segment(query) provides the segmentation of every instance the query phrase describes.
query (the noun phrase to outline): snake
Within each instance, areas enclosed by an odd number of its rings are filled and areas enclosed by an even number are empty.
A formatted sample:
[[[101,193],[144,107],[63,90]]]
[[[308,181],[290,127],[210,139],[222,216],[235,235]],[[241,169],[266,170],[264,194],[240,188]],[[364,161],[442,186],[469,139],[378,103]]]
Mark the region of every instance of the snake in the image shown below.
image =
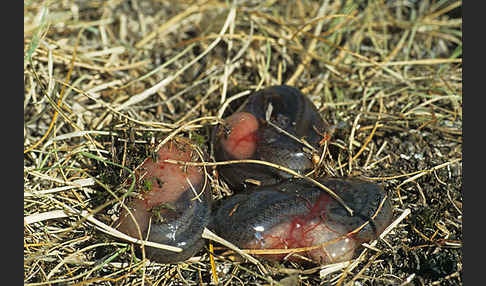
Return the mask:
[[[122,209],[119,218],[115,224],[118,230],[132,237],[181,248],[181,253],[154,247],[145,246],[145,252],[147,257],[160,263],[171,263],[185,260],[193,256],[205,245],[201,235],[204,229],[211,220],[211,206],[212,200],[208,185],[204,180],[205,175],[202,167],[192,166],[181,166],[165,162],[167,159],[196,162],[201,160],[190,140],[181,137],[177,137],[167,142],[156,151],[155,155],[145,159],[135,170],[137,196],[131,199],[126,204],[128,209]],[[141,249],[137,248],[138,254],[141,254]]]
[[[117,225],[118,230],[131,236],[182,248],[181,253],[145,246],[146,254],[150,259],[162,263],[174,263],[186,260],[199,252],[204,246],[202,235],[204,228],[209,228],[222,238],[242,249],[263,250],[279,250],[275,252],[260,251],[257,255],[270,260],[311,261],[318,264],[334,263],[351,259],[363,242],[367,242],[377,238],[392,221],[392,206],[384,189],[381,185],[358,178],[319,176],[316,181],[332,190],[353,210],[353,215],[330,194],[304,177],[315,168],[315,156],[322,152],[322,143],[331,129],[323,119],[312,101],[295,87],[280,85],[268,87],[252,93],[237,111],[223,119],[223,123],[212,130],[211,143],[215,161],[220,162],[235,160],[256,160],[284,167],[292,172],[270,165],[249,163],[218,165],[217,172],[232,191],[232,195],[214,202],[209,185],[205,183],[202,167],[193,165],[183,166],[166,163],[165,158],[200,163],[202,158],[194,156],[190,141],[183,138],[169,141],[157,151],[157,158],[147,158],[136,170],[137,188],[141,194],[127,203],[128,210],[122,209]]]

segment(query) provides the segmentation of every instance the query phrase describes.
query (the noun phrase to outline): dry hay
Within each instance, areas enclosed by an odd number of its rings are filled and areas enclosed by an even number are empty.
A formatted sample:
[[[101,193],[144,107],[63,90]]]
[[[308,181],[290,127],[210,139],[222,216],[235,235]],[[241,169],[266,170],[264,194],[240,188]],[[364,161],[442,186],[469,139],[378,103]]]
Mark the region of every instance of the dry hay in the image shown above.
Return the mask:
[[[462,1],[329,1],[94,1],[24,1],[24,284],[30,285],[200,285],[215,283],[214,274],[221,285],[462,285]],[[330,266],[299,265],[288,262],[274,264],[248,256],[249,260],[243,260],[214,243],[215,274],[212,270],[208,247],[186,263],[163,265],[138,259],[132,255],[134,245],[118,239],[110,228],[120,207],[118,200],[124,193],[121,183],[163,137],[180,135],[189,137],[203,149],[209,150],[208,138],[212,126],[244,100],[249,91],[276,84],[289,84],[299,88],[312,99],[326,120],[337,128],[323,155],[324,171],[335,176],[359,175],[383,184],[392,200],[396,221],[381,238],[366,245],[355,260]],[[230,193],[208,166],[215,199]]]

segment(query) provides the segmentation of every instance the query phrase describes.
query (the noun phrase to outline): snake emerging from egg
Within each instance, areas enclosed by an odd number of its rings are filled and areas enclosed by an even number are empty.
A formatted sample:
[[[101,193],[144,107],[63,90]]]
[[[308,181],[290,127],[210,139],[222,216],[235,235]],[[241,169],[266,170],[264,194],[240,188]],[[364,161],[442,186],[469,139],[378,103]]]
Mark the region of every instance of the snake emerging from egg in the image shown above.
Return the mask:
[[[139,196],[128,200],[115,225],[121,232],[130,236],[181,248],[182,252],[174,252],[145,245],[146,257],[160,263],[174,263],[186,260],[201,251],[205,243],[201,233],[206,227],[222,238],[242,249],[263,250],[289,250],[270,254],[264,252],[258,255],[266,259],[280,261],[284,259],[295,261],[310,260],[318,264],[328,264],[352,259],[362,243],[376,239],[392,221],[392,206],[382,186],[359,178],[318,176],[310,180],[306,179],[315,167],[315,155],[322,151],[322,141],[331,128],[322,118],[313,103],[296,88],[282,85],[269,87],[251,94],[243,105],[214,128],[211,140],[215,161],[220,162],[236,160],[259,160],[270,164],[243,163],[218,165],[216,170],[234,194],[213,202],[210,185],[205,178],[204,167],[196,164],[183,166],[167,162],[169,160],[204,163],[209,157],[196,151],[190,140],[182,137],[173,138],[157,149],[156,156],[145,159],[135,170],[136,186]],[[315,181],[333,191],[335,195],[323,190]]]

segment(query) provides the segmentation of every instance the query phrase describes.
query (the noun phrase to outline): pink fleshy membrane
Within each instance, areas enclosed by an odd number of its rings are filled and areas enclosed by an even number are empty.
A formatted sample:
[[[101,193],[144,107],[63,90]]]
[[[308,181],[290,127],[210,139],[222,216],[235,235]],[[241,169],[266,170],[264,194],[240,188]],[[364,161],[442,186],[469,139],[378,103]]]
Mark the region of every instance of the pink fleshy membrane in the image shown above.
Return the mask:
[[[128,235],[136,238],[140,238],[137,226],[138,225],[143,235],[145,235],[152,215],[151,208],[163,206],[158,213],[163,215],[167,213],[165,206],[170,209],[171,205],[178,200],[183,193],[188,191],[192,192],[191,187],[194,188],[199,188],[203,177],[202,167],[186,166],[165,162],[163,161],[168,159],[191,162],[199,159],[190,145],[190,141],[177,138],[179,139],[170,141],[159,149],[156,154],[155,158],[147,158],[135,171],[137,182],[136,187],[138,192],[142,194],[141,198],[133,199],[127,204],[135,219],[136,224],[128,214],[126,209],[122,209],[118,225],[118,230]],[[197,189],[196,192],[201,192]]]
[[[203,173],[201,167],[191,166],[186,166],[164,162],[164,160],[172,159],[178,161],[190,162],[198,160],[197,155],[190,147],[189,143],[179,139],[179,142],[172,141],[164,145],[158,150],[156,159],[148,158],[143,162],[136,172],[138,179],[139,186],[145,189],[143,196],[145,207],[148,209],[161,204],[174,202],[186,191],[200,183],[203,177]]]
[[[221,140],[222,145],[224,149],[229,155],[235,159],[248,159],[253,155],[256,149],[257,138],[256,133],[259,127],[259,123],[255,116],[250,113],[244,112],[239,112],[232,115],[226,119],[226,123],[230,128],[229,134],[226,138]]]
[[[326,264],[340,262],[352,259],[355,249],[359,246],[359,242],[347,235],[347,231],[344,226],[327,222],[321,215],[325,212],[325,208],[329,203],[330,197],[326,195],[322,195],[315,204],[311,206],[308,213],[301,215],[294,215],[288,220],[273,227],[264,233],[261,238],[250,241],[244,248],[253,249],[292,249],[307,248],[310,250],[302,251],[295,251],[296,254],[307,257],[322,264]],[[291,252],[283,254],[265,254],[264,257],[271,260],[281,260],[287,256],[292,261],[299,261],[301,257],[295,256]]]

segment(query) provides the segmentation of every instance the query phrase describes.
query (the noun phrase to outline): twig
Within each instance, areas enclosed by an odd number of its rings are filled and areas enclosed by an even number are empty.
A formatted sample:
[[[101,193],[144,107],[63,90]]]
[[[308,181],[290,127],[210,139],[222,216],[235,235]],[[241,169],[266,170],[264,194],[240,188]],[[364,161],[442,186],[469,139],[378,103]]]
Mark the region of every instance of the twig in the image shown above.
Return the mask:
[[[270,162],[259,160],[248,159],[244,160],[233,160],[217,162],[193,162],[179,161],[170,159],[162,160],[167,163],[178,164],[188,166],[213,166],[235,164],[245,164],[243,163],[257,164],[269,166],[274,168],[288,173],[296,177],[304,179],[319,187],[325,191],[329,194],[335,199],[348,211],[351,216],[353,216],[354,212],[336,193],[321,183],[307,176],[298,173],[293,170],[280,165],[275,164]]]
[[[251,262],[258,266],[265,274],[268,274],[268,272],[259,261],[250,255],[246,253],[233,244],[229,242],[218,236],[208,229],[204,228],[202,235],[203,238],[211,240],[219,243],[233,250],[250,261]]]
[[[96,228],[105,233],[118,238],[134,243],[143,245],[175,252],[180,252],[183,250],[181,248],[158,243],[150,241],[144,241],[129,236],[107,225],[93,217],[89,212],[85,211],[74,211],[72,208],[71,212],[67,212],[64,210],[56,210],[43,213],[30,215],[24,218],[24,225],[27,225],[44,221],[46,220],[63,218],[72,217],[73,213],[79,215],[84,218],[88,221],[92,223]]]
[[[129,106],[144,100],[155,93],[160,89],[167,85],[206,55],[220,42],[222,38],[221,36],[225,34],[231,22],[233,22],[235,17],[236,9],[232,8],[229,13],[227,18],[219,34],[220,36],[211,43],[206,50],[192,60],[186,65],[182,68],[178,70],[174,75],[170,75],[166,78],[150,88],[132,97],[128,100],[116,108],[115,110],[119,111],[128,107]]]

